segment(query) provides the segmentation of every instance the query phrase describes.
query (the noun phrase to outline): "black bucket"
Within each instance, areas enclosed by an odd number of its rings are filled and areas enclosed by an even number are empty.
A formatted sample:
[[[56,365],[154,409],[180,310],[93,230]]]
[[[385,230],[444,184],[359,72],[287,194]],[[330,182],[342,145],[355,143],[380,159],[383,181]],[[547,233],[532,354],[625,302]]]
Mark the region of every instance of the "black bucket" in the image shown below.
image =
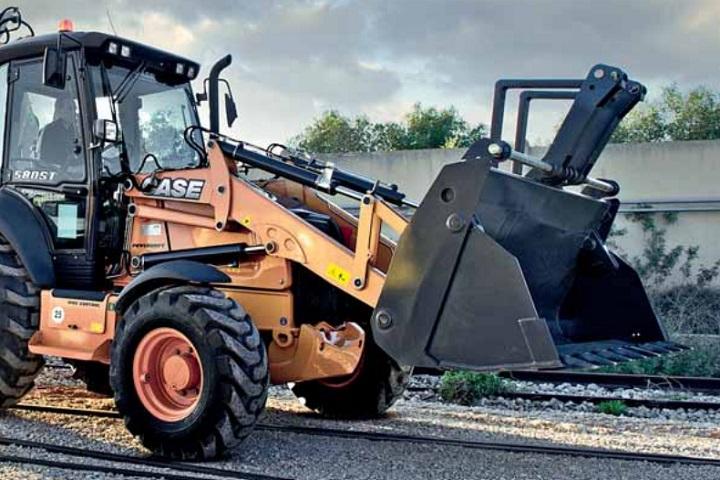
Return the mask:
[[[517,368],[589,367],[662,354],[682,349],[668,342],[635,271],[605,247],[604,242],[617,210],[617,200],[598,199],[497,170],[485,159],[475,158],[445,166],[401,237],[374,315],[373,334],[380,347],[401,363],[425,367],[458,367],[482,370]]]

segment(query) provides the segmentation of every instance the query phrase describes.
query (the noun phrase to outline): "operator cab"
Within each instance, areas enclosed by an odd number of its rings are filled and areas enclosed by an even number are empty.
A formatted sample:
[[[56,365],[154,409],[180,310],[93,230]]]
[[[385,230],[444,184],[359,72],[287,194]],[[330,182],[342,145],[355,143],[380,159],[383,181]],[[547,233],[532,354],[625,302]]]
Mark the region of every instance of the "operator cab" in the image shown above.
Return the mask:
[[[202,163],[201,155],[184,140],[187,127],[200,125],[190,83],[197,76],[199,65],[184,58],[114,36],[101,33],[61,31],[57,34],[23,38],[0,47],[0,130],[6,132],[0,151],[2,158],[1,183],[24,196],[40,214],[47,229],[48,246],[53,255],[57,288],[94,289],[103,288],[105,279],[120,271],[123,258],[126,206],[118,188],[133,174],[196,167]],[[203,146],[200,130],[190,130],[195,144]]]

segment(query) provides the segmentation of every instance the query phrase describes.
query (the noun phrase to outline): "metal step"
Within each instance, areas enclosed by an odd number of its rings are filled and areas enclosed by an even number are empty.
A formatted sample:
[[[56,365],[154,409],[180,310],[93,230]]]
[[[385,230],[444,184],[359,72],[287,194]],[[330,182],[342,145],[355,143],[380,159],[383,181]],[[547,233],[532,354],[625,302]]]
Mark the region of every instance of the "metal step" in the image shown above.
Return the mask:
[[[583,368],[594,368],[614,365],[624,362],[657,357],[682,351],[687,350],[687,347],[677,343],[668,341],[662,341],[642,343],[635,343],[613,340],[607,341],[580,343],[561,345],[557,347],[560,358],[566,368],[578,369]]]

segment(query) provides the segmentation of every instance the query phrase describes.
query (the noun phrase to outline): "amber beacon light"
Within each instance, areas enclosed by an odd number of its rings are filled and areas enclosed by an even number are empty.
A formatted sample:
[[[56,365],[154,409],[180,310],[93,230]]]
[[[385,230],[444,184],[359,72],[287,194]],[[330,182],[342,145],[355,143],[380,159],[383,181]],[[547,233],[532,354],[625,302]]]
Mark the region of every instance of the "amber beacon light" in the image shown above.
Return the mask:
[[[63,32],[70,32],[74,31],[74,25],[72,20],[68,19],[63,19],[59,22],[58,27],[58,31]]]

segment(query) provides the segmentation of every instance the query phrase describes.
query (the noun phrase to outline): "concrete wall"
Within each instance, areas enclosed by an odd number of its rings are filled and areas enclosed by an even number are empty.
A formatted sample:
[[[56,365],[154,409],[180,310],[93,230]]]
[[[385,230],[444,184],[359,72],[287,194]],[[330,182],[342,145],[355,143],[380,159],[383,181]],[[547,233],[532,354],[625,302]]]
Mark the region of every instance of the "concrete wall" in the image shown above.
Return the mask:
[[[710,266],[720,258],[720,145],[720,141],[699,141],[650,144],[608,145],[591,174],[596,177],[614,179],[621,184],[620,198],[623,204],[616,226],[627,230],[626,234],[617,238],[616,242],[625,256],[630,258],[640,255],[645,242],[638,224],[628,220],[628,214],[634,212],[653,212],[657,224],[667,229],[668,248],[678,245],[700,247],[698,264]],[[410,199],[421,199],[444,164],[459,161],[465,149],[438,149],[334,155],[325,155],[324,159],[332,160],[339,166],[348,168],[371,177],[398,184]],[[663,212],[677,212],[677,221],[668,223],[663,220]],[[542,156],[544,148],[533,148],[529,153]],[[509,169],[511,165],[507,161],[501,168]],[[679,271],[672,280],[679,281]]]

